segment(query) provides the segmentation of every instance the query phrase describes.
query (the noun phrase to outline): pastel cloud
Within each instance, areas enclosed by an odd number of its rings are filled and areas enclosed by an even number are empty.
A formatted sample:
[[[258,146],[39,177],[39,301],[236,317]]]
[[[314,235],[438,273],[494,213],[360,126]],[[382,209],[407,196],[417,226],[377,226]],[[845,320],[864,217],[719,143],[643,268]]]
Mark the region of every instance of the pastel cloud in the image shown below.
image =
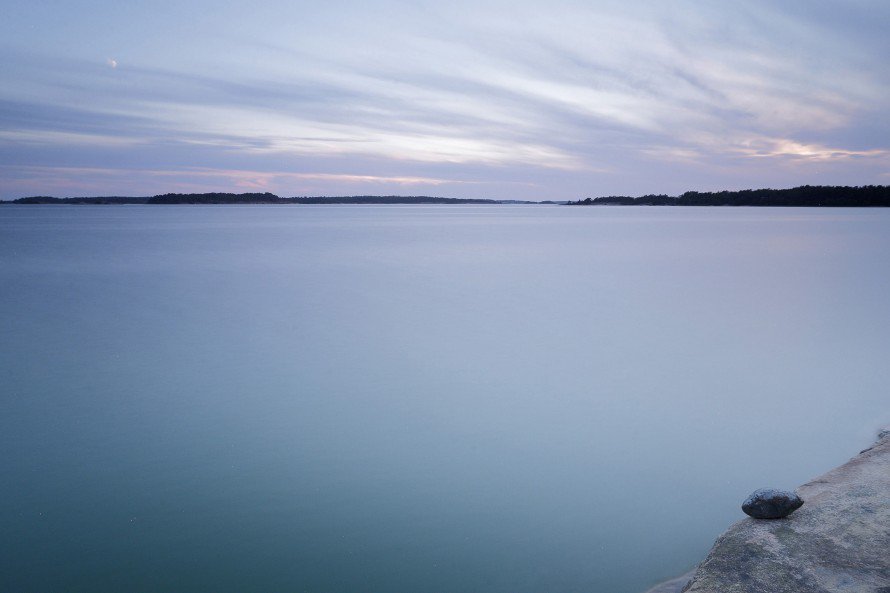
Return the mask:
[[[759,158],[786,157],[815,161],[844,160],[854,158],[881,158],[890,164],[890,150],[881,149],[863,150],[853,150],[838,148],[833,148],[817,144],[805,144],[791,140],[783,139],[769,139],[749,142],[741,152],[749,156]]]
[[[322,194],[352,185],[400,187],[398,179],[412,180],[409,186],[446,189],[460,196],[511,197],[577,197],[578,193],[634,193],[699,189],[772,184],[875,182],[886,174],[890,77],[877,52],[888,44],[880,29],[867,23],[890,15],[881,2],[823,3],[815,16],[802,14],[794,3],[708,3],[687,0],[677,3],[561,2],[545,11],[536,3],[417,3],[372,11],[359,4],[313,8],[274,1],[266,13],[215,7],[186,39],[176,22],[145,11],[112,31],[97,31],[96,46],[127,61],[127,69],[109,57],[103,70],[66,30],[59,30],[50,44],[37,44],[22,32],[27,9],[7,24],[7,43],[0,51],[7,65],[0,88],[0,156],[3,164],[54,169],[58,176],[91,169],[156,170],[171,190],[203,183],[195,171],[274,171],[277,175],[256,177],[283,189],[312,181]],[[5,197],[42,192],[38,177],[30,186],[3,184]],[[206,190],[242,183],[237,176],[203,176]],[[754,161],[773,163],[770,174]]]
[[[59,195],[151,195],[168,192],[171,179],[176,181],[177,191],[206,191],[207,184],[217,184],[232,191],[268,191],[285,195],[324,195],[323,188],[334,186],[343,194],[361,194],[369,188],[375,193],[407,193],[415,195],[436,187],[455,188],[462,185],[487,186],[489,182],[482,180],[465,180],[425,177],[341,174],[333,173],[298,173],[287,171],[198,168],[160,169],[135,169],[116,167],[0,166],[0,177],[4,178],[13,190],[23,191],[37,181]],[[141,192],[125,191],[134,182],[139,184]]]

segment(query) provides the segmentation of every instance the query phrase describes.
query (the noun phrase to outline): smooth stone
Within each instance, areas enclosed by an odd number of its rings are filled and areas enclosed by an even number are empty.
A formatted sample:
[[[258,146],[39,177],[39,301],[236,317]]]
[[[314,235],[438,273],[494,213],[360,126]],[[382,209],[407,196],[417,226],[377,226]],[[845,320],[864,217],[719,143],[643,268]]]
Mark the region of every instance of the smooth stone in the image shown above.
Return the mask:
[[[770,489],[759,489],[749,495],[742,505],[742,510],[748,515],[757,519],[776,519],[783,518],[802,506],[803,502],[799,496],[793,492]]]

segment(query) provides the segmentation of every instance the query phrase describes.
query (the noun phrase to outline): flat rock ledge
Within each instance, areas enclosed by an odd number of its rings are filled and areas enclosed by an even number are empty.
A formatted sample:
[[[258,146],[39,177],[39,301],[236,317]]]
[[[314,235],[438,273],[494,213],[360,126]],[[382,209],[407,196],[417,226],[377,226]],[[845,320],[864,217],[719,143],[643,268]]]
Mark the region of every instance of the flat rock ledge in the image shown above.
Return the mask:
[[[733,525],[717,540],[711,551],[681,591],[690,593],[890,593],[890,429],[883,429],[876,443],[843,465],[796,489],[806,504],[785,519],[772,520],[744,519]],[[673,588],[664,591],[679,591],[678,584],[672,581]]]

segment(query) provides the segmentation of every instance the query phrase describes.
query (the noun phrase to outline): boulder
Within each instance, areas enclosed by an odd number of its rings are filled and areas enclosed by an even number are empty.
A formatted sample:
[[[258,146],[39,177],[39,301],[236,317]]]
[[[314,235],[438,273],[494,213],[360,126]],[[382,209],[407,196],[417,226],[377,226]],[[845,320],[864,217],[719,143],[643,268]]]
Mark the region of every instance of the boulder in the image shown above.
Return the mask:
[[[783,518],[802,506],[803,502],[799,496],[793,492],[770,489],[758,489],[748,496],[741,506],[744,513],[756,519],[776,519]]]

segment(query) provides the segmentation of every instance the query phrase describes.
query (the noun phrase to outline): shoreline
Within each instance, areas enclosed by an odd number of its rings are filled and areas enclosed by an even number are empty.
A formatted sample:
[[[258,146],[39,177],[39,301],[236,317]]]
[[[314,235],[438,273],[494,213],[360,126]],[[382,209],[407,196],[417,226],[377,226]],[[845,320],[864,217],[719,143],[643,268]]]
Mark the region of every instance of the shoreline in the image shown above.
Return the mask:
[[[797,490],[805,505],[784,519],[772,520],[743,519],[730,526],[717,540],[705,559],[693,570],[648,589],[645,593],[715,593],[729,591],[740,593],[757,593],[764,591],[783,593],[890,592],[890,556],[886,552],[890,547],[890,425],[878,431],[876,442],[845,463],[800,486]]]
[[[150,196],[86,196],[76,197],[30,196],[0,202],[6,204],[276,204],[496,204],[519,204],[523,205],[544,204],[579,206],[619,205],[624,206],[736,206],[771,207],[890,207],[890,185],[839,186],[805,185],[783,189],[770,188],[714,191],[688,191],[680,195],[652,194],[637,197],[625,196],[605,196],[574,200],[532,200],[446,197],[419,195],[410,196],[392,195],[310,196],[284,197],[268,192],[231,193],[227,192],[185,193],[169,193]]]

